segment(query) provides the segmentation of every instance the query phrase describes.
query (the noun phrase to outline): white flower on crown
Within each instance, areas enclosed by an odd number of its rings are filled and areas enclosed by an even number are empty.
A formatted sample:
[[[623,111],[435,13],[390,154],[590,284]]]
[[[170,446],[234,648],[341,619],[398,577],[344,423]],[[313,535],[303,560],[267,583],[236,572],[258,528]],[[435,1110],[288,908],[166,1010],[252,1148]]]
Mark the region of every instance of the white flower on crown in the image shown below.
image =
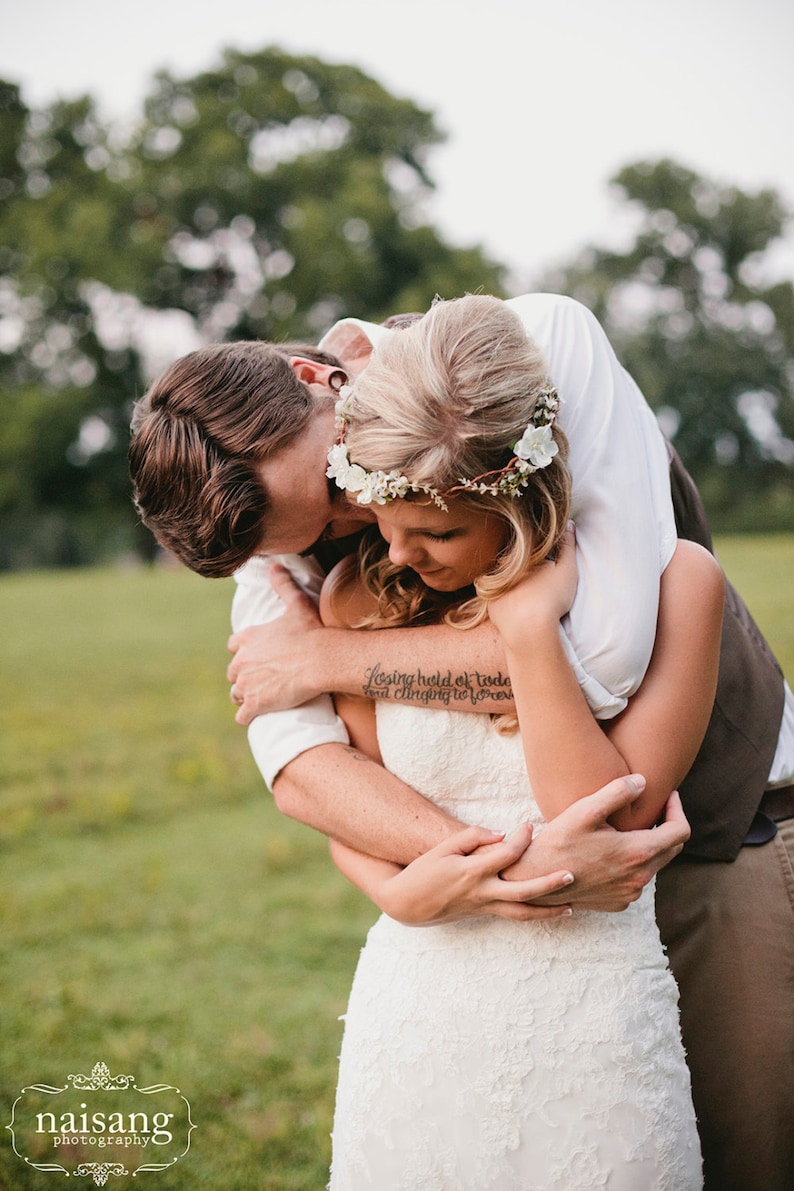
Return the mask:
[[[380,471],[370,472],[359,465],[350,462],[347,445],[343,443],[336,443],[328,452],[329,465],[325,474],[334,480],[339,488],[357,494],[357,504],[384,504],[393,499],[404,496],[412,487],[408,480],[396,471],[386,472]]]
[[[344,422],[354,393],[353,387],[348,384],[340,387],[337,394],[337,399],[334,406],[336,418]]]
[[[338,487],[342,489],[347,488],[351,472],[356,465],[350,464],[347,446],[343,443],[336,443],[330,449],[327,456],[329,465],[326,471],[326,476],[335,480]]]
[[[558,444],[553,438],[551,424],[537,426],[530,422],[521,438],[514,446],[514,454],[520,459],[531,464],[534,469],[542,469],[549,465],[558,452]]]
[[[342,443],[333,446],[328,453],[329,466],[326,471],[327,476],[335,480],[337,487],[352,492],[364,493],[370,485],[371,475],[361,466],[350,462],[346,445]],[[369,503],[371,499],[365,500],[359,495],[359,503]]]

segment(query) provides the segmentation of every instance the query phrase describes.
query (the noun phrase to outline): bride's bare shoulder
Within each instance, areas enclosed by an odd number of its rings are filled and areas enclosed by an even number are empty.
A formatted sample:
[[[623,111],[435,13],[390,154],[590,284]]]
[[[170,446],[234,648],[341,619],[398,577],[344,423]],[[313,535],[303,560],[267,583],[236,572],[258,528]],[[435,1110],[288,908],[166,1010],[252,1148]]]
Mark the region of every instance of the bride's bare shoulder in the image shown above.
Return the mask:
[[[331,570],[325,579],[320,594],[319,613],[324,625],[336,627],[356,628],[377,609],[376,598],[365,587],[360,575],[357,555],[353,554],[345,557]]]

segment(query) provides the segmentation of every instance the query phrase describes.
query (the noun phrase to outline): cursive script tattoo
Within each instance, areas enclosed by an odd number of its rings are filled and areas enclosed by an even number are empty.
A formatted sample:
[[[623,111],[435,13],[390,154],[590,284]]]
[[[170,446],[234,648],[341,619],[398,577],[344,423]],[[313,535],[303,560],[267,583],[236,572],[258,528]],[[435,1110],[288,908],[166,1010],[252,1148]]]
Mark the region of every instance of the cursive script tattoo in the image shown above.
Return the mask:
[[[427,706],[435,704],[447,707],[454,706],[459,709],[474,708],[481,710],[481,703],[512,703],[513,697],[509,676],[501,671],[494,673],[483,673],[473,670],[455,674],[450,670],[427,674],[420,670],[404,672],[396,670],[384,670],[378,662],[365,671],[362,693],[365,697],[389,699]]]

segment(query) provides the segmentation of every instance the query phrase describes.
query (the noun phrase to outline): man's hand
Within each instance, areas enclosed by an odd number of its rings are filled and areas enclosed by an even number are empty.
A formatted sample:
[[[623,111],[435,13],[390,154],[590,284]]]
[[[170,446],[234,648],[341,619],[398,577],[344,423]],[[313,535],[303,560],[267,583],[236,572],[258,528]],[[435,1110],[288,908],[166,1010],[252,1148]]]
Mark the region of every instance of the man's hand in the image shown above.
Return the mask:
[[[618,831],[608,823],[609,817],[635,800],[644,787],[644,778],[637,774],[616,779],[594,794],[579,800],[555,818],[538,833],[523,857],[502,874],[508,879],[521,879],[565,869],[574,872],[574,883],[562,894],[541,897],[536,904],[551,905],[563,902],[576,908],[619,913],[636,900],[655,873],[679,854],[691,834],[677,791],[669,797],[663,824],[648,830]]]
[[[268,572],[273,589],[285,605],[284,614],[277,620],[243,629],[229,638],[228,647],[235,655],[227,670],[228,681],[232,684],[231,697],[239,709],[235,717],[238,724],[247,725],[257,716],[266,712],[295,707],[317,696],[323,689],[319,676],[319,634],[333,632],[322,625],[314,601],[299,588],[285,568],[275,563]]]

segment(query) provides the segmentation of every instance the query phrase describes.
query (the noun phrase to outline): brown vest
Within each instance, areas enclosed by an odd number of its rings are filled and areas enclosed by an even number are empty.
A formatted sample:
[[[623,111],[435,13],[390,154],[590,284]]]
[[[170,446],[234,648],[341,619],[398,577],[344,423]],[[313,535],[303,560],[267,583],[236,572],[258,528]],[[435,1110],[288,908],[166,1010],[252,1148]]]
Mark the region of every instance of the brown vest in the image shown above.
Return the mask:
[[[717,693],[713,711],[704,741],[691,769],[679,788],[693,834],[683,854],[706,859],[729,861],[735,858],[751,825],[767,783],[778,740],[784,704],[784,683],[781,669],[740,596],[727,581]],[[706,517],[698,491],[673,448],[669,447],[671,462],[671,486],[678,536],[698,543],[714,552]]]

